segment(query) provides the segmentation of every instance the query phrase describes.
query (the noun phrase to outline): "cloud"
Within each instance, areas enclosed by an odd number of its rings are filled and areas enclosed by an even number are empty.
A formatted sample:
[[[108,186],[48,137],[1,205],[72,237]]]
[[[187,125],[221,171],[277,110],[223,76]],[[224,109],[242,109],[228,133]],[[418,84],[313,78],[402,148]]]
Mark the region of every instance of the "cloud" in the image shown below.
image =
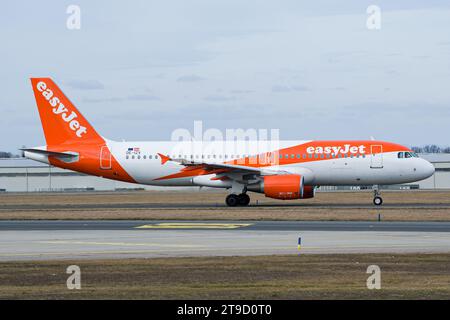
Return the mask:
[[[441,46],[450,46],[450,41],[441,41],[436,43],[438,44],[436,45]]]
[[[120,97],[100,98],[85,98],[84,97],[83,102],[90,103],[98,103],[109,102],[116,103],[114,102],[133,101],[157,101],[161,100],[159,97],[151,95],[143,94],[134,94],[136,95],[131,95],[124,97]]]
[[[295,91],[309,91],[308,87],[304,86],[297,85],[291,86],[279,85],[276,85],[272,86],[272,92],[277,93],[283,93]]]
[[[204,80],[205,79],[201,77],[196,75],[184,75],[186,76],[182,76],[177,79],[178,82],[196,82]]]
[[[247,94],[252,93],[255,91],[251,90],[231,90],[230,93],[235,94]]]
[[[153,101],[160,100],[160,98],[156,96],[152,95],[144,94],[136,94],[134,95],[130,95],[126,98],[129,100],[136,101]]]
[[[86,103],[95,103],[112,102],[120,102],[124,100],[123,98],[117,97],[112,97],[110,98],[83,98],[83,100],[82,101]]]
[[[236,100],[236,98],[234,97],[230,97],[219,95],[211,95],[204,98],[205,101],[216,102],[227,102]]]
[[[104,86],[100,81],[96,80],[70,80],[65,82],[66,85],[72,88],[82,90],[103,90]]]

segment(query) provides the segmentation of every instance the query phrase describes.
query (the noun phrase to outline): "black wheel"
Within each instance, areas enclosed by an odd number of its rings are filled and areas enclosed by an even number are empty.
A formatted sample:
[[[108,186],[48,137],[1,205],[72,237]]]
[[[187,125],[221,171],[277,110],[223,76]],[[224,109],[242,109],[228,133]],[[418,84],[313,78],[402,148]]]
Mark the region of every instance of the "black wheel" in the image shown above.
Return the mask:
[[[231,207],[237,206],[239,202],[239,198],[238,195],[234,194],[231,194],[226,197],[226,204]]]
[[[239,205],[242,206],[247,206],[250,202],[250,197],[245,193],[238,195],[238,197]]]
[[[383,202],[382,198],[378,196],[376,196],[373,200],[374,205],[377,205],[378,206],[382,204]]]

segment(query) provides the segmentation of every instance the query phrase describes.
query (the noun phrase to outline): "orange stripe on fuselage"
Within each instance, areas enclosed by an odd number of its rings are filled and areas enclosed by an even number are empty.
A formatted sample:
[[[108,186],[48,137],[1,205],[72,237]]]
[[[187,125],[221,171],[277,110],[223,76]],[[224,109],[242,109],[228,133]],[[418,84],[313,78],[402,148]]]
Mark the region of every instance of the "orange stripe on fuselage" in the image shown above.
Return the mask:
[[[336,155],[340,154],[343,157],[352,155],[354,156],[371,155],[371,146],[382,146],[383,153],[402,151],[411,151],[411,150],[398,144],[387,142],[367,140],[341,141],[313,141],[299,145],[282,149],[272,152],[261,154],[255,157],[247,157],[243,159],[239,159],[225,162],[229,164],[243,165],[253,167],[264,167],[276,165],[284,165],[320,161],[333,159],[331,155],[335,152],[325,153],[308,153],[308,149],[311,147],[319,151],[328,148],[339,148],[341,150],[354,147],[359,150],[353,153],[349,152],[344,153],[340,152]],[[279,162],[267,161],[261,161],[261,159],[269,159],[273,156]],[[365,152],[360,152],[362,146],[364,151]],[[327,153],[331,156],[327,158]],[[306,154],[306,158],[302,157]]]

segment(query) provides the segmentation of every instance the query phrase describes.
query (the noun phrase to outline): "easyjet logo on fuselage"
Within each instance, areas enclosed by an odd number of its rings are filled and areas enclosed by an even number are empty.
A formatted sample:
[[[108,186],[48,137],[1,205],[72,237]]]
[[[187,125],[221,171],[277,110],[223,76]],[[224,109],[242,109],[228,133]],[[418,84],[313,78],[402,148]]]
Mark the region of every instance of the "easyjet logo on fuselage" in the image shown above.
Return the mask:
[[[339,154],[337,153],[346,154],[350,153],[353,154],[365,154],[365,150],[366,146],[362,145],[357,146],[353,146],[349,144],[346,144],[342,146],[326,146],[324,147],[320,146],[314,147],[316,146],[311,146],[306,149],[306,152],[310,154]]]
[[[87,129],[84,125],[83,127],[76,118],[78,117],[77,113],[73,111],[70,112],[64,104],[60,100],[58,97],[54,96],[53,91],[47,88],[47,84],[42,81],[37,83],[36,87],[39,92],[41,92],[44,97],[49,103],[53,109],[53,114],[60,115],[63,120],[68,123],[70,129],[76,132],[76,136],[81,138],[83,134],[87,134]]]

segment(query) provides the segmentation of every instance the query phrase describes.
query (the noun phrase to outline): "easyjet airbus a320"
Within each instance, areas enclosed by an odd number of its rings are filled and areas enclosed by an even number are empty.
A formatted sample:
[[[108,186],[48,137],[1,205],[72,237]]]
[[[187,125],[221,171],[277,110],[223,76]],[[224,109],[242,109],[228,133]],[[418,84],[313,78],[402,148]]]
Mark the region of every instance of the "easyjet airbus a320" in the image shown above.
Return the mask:
[[[230,206],[244,206],[250,203],[248,192],[264,193],[267,197],[284,200],[314,198],[316,187],[322,185],[374,185],[374,205],[381,205],[382,201],[377,186],[382,185],[408,183],[428,178],[435,172],[432,164],[418,156],[408,148],[394,143],[370,140],[328,141],[262,141],[215,141],[206,143],[197,141],[176,142],[172,141],[156,142],[115,142],[100,136],[77,109],[50,78],[32,78],[31,81],[46,140],[46,146],[23,149],[26,157],[62,168],[110,179],[140,184],[162,186],[203,186],[229,189],[230,193],[226,198],[226,204]],[[253,152],[249,153],[249,144],[253,146]]]

